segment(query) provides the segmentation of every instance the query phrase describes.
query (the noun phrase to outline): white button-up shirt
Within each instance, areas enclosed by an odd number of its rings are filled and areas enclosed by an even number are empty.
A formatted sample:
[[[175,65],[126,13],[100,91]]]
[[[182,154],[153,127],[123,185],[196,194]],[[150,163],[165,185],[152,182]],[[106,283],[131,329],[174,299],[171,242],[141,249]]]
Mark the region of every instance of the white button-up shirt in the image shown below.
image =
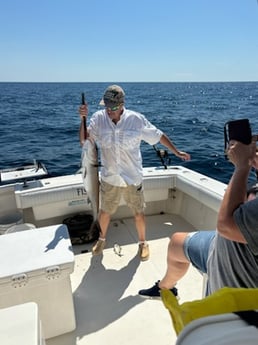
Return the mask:
[[[138,185],[142,182],[142,158],[140,149],[141,139],[152,145],[156,144],[160,139],[163,133],[153,125],[141,114],[124,108],[124,109],[119,121],[115,125],[109,117],[105,109],[98,111],[92,115],[88,129],[90,136],[94,138],[100,148],[101,158],[101,178],[106,182],[115,186]]]

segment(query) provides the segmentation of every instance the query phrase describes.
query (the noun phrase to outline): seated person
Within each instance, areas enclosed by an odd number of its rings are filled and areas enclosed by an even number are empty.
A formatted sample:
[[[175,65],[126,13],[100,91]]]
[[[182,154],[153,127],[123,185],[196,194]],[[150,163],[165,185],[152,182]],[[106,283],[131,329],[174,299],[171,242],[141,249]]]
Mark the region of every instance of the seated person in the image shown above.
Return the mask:
[[[200,271],[207,274],[207,290],[206,294],[209,295],[219,289],[226,286],[231,287],[254,288],[258,288],[258,199],[256,195],[257,188],[253,188],[248,195],[248,201],[246,189],[248,177],[252,167],[258,170],[258,153],[256,149],[256,144],[257,136],[253,136],[252,144],[246,145],[236,141],[230,141],[227,151],[228,158],[233,163],[235,168],[233,174],[225,192],[218,215],[216,231],[200,231],[192,233],[176,233],[172,235],[168,248],[167,257],[167,270],[165,276],[152,287],[148,289],[139,290],[139,296],[150,298],[160,298],[160,289],[169,289],[177,296],[176,282],[186,274],[190,264],[194,265]]]

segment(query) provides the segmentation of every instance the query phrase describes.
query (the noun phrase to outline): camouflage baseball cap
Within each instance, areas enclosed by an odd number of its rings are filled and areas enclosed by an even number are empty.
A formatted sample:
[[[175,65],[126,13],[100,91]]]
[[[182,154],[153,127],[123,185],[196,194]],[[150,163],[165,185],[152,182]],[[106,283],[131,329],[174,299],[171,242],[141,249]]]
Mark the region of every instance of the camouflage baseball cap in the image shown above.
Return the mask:
[[[124,103],[125,93],[121,87],[117,85],[110,85],[105,91],[103,98],[100,102],[100,105],[104,105],[106,107],[111,108],[119,105],[123,103]]]

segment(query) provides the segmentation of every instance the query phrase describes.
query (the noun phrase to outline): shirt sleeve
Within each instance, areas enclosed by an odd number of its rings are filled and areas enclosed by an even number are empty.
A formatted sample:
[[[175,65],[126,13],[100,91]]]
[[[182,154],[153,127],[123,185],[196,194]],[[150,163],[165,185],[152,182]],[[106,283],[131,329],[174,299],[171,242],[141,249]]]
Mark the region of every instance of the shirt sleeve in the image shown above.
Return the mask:
[[[233,215],[234,219],[245,239],[250,249],[254,255],[258,255],[258,202],[258,198],[254,199],[256,200],[249,201],[243,204],[237,209],[235,211]]]
[[[163,132],[157,128],[151,123],[143,116],[144,127],[142,133],[142,140],[143,140],[149,144],[152,145],[154,145],[159,142]]]
[[[91,118],[90,121],[89,125],[87,129],[90,136],[91,137],[95,140],[97,140],[98,136],[98,130],[99,126],[98,125],[98,117],[96,113],[94,113]]]

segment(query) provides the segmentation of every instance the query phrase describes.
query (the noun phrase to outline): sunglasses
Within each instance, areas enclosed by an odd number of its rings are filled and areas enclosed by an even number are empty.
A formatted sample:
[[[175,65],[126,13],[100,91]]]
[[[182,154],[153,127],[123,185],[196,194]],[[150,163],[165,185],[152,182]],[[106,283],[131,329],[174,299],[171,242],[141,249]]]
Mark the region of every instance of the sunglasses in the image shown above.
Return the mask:
[[[247,197],[251,194],[255,195],[257,198],[258,194],[258,186],[254,185],[256,186],[254,186],[247,190]]]
[[[121,104],[118,105],[113,107],[106,107],[106,109],[112,111],[116,111],[120,108]]]

